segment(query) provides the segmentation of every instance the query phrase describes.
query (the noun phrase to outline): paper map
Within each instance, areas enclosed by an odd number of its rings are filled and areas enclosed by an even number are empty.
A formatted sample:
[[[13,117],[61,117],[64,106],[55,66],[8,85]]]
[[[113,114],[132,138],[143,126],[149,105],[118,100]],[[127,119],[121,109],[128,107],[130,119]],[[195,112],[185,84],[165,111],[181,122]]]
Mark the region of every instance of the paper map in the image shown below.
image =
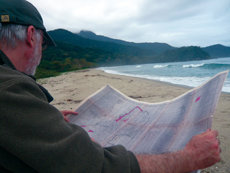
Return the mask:
[[[85,129],[92,138],[93,138],[104,147],[120,144],[124,146],[127,149],[137,153],[156,154],[176,151],[183,148],[190,139],[195,135],[205,131],[212,126],[212,119],[222,88],[224,81],[228,73],[227,71],[218,74],[202,85],[193,89],[178,97],[172,100],[158,103],[149,103],[137,101],[126,96],[110,86],[106,86],[82,102],[76,110],[79,113],[78,116],[70,116],[69,118],[70,122],[78,125]]]

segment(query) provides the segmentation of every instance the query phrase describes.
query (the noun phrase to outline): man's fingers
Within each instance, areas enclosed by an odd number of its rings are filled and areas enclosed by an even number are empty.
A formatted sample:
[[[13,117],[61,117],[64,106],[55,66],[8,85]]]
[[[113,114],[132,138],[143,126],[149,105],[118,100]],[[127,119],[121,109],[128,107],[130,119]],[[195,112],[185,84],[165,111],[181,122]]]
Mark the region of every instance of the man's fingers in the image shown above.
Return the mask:
[[[69,122],[69,119],[66,117],[64,117],[64,120],[67,122]]]
[[[208,132],[212,130],[210,128],[205,131]]]
[[[78,113],[79,112],[70,111],[66,111],[66,114],[70,114],[77,115]]]
[[[218,136],[218,131],[214,130],[212,130],[213,135],[216,137]]]
[[[204,135],[210,135],[216,137],[218,136],[218,131],[209,129],[203,133],[201,134]]]
[[[79,114],[77,112],[73,111],[72,111],[65,110],[64,112],[67,114],[76,114],[74,115]]]
[[[68,117],[67,119],[67,115],[78,115],[78,112],[71,111],[65,110],[63,111],[61,111],[61,112],[63,116],[65,121],[68,122],[69,122]]]
[[[63,111],[61,111],[64,116],[72,114],[74,115],[78,115],[78,112],[65,110]]]

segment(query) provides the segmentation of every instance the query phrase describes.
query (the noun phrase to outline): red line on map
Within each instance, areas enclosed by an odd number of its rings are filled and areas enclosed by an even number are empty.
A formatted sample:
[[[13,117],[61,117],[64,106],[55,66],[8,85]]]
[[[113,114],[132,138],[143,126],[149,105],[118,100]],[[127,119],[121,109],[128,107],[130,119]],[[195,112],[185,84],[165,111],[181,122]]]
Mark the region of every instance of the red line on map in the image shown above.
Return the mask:
[[[200,100],[201,96],[200,96],[194,101],[197,102]]]
[[[124,121],[123,119],[123,122],[127,122],[128,120],[129,119],[125,119]]]
[[[89,130],[88,132],[95,132],[93,130]]]
[[[139,109],[142,113],[143,110],[138,106],[136,106],[136,107],[132,109],[132,110],[125,114],[121,116],[120,115],[118,119],[116,119],[116,122],[120,121],[121,119],[125,117],[131,113],[136,109]],[[125,121],[125,120],[124,119],[124,121]]]

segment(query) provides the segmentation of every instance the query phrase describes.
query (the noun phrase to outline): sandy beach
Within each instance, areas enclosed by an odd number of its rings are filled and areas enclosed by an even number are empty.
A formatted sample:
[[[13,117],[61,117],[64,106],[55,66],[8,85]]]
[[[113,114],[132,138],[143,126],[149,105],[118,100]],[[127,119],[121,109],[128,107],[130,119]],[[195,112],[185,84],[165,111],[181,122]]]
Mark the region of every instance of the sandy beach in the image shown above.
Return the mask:
[[[65,73],[59,76],[44,79],[40,79],[38,82],[47,89],[53,96],[55,100],[51,103],[60,110],[75,110],[81,101],[83,100],[104,86],[108,84],[119,90],[126,95],[134,99],[138,100],[152,103],[164,101],[172,99],[184,93],[190,89],[185,87],[170,84],[156,81],[138,78],[116,75],[108,74],[102,71],[94,69],[88,70],[83,70],[75,72],[71,72]],[[221,156],[222,160],[218,163],[213,166],[202,171],[204,173],[230,173],[230,105],[230,94],[222,93],[214,116],[213,123],[213,129],[219,130],[219,138],[221,143],[221,147],[222,151]]]

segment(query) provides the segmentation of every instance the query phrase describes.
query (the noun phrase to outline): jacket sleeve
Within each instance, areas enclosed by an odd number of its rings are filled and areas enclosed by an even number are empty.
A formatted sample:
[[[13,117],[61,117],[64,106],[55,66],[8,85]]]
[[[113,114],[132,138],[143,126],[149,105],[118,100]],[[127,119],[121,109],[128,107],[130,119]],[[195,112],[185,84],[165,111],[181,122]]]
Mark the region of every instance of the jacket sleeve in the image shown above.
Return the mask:
[[[138,163],[133,153],[129,152],[123,146],[115,146],[107,148],[103,148],[92,141],[88,135],[81,127],[65,122],[61,113],[61,112],[47,102],[46,97],[34,81],[23,77],[1,83],[0,86],[0,141],[0,148],[3,148],[9,155],[16,157],[21,161],[38,172],[49,173],[57,172],[60,173],[65,172],[72,173],[105,173],[136,173],[140,172]]]

